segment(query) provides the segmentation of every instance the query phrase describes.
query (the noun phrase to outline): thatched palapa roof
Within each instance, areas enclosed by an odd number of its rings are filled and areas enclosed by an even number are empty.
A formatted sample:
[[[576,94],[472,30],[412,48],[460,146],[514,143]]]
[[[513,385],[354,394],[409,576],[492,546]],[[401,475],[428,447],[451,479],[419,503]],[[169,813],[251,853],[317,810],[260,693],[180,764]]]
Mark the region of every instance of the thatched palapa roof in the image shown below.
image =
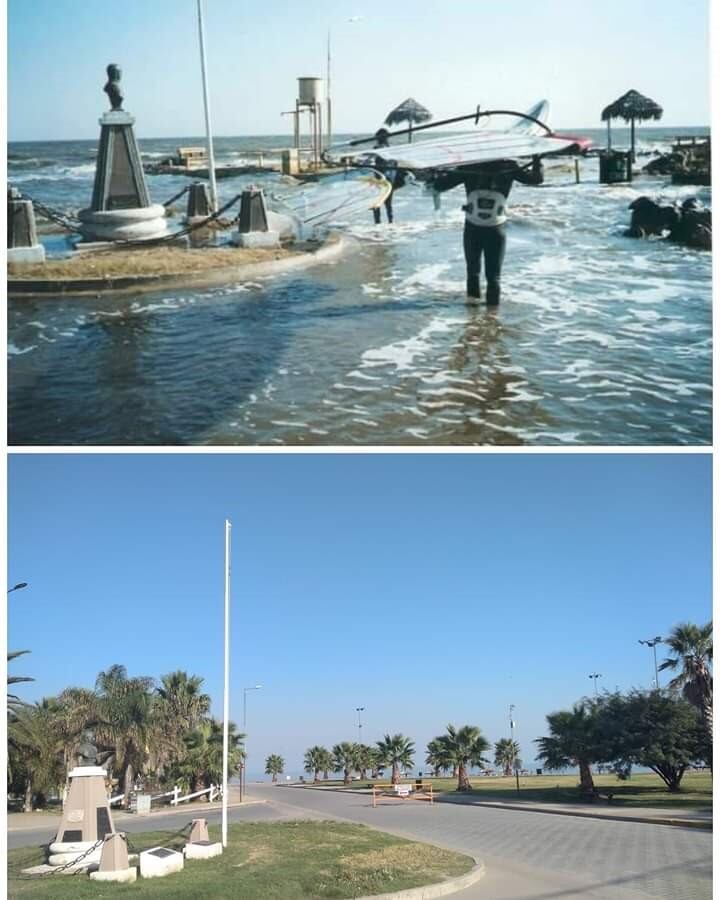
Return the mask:
[[[403,122],[408,122],[414,124],[421,123],[432,119],[432,114],[423,106],[412,98],[408,98],[389,113],[385,120],[385,124],[389,126],[393,126]]]
[[[616,118],[621,118],[626,122],[634,120],[659,120],[663,114],[663,109],[656,102],[634,90],[630,90],[602,111],[601,119],[605,121]]]

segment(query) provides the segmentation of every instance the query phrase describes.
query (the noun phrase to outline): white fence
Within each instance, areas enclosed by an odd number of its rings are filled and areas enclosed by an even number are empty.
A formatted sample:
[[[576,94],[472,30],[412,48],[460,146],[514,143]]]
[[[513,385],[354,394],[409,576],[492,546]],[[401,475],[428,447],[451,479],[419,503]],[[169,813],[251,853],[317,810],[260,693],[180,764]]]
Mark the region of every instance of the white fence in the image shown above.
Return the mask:
[[[180,803],[190,800],[208,793],[208,801],[212,802],[222,796],[222,792],[221,788],[211,783],[210,787],[187,795],[181,796],[181,788],[176,785],[173,790],[150,797],[151,802],[167,797],[172,797],[170,804],[176,806]],[[109,798],[108,802],[111,806],[124,799],[124,794],[119,794]]]

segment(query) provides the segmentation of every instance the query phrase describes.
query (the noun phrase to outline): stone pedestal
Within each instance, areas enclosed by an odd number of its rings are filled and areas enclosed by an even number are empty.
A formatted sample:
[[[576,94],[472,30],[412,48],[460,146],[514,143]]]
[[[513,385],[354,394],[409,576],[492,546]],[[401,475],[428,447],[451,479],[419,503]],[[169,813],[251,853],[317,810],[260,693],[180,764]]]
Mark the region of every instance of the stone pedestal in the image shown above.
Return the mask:
[[[79,766],[69,772],[70,785],[59,829],[54,842],[49,845],[50,855],[48,861],[51,866],[61,866],[76,860],[98,841],[115,832],[105,786],[105,769],[97,766]],[[79,861],[79,866],[84,868],[91,864],[100,862],[101,848],[100,846]]]
[[[269,230],[268,221],[268,214],[263,191],[251,189],[242,192],[238,231],[232,235],[233,243],[242,247],[254,249],[272,249],[280,246],[279,232]]]
[[[191,184],[188,194],[187,214],[186,219],[189,224],[194,224],[211,215],[212,211],[208,186],[203,182]]]
[[[90,873],[90,878],[99,881],[110,881],[124,883],[131,883],[135,881],[137,876],[137,868],[129,866],[127,844],[125,833],[115,833],[106,837],[101,849],[101,856],[99,869]]]
[[[9,189],[7,199],[7,258],[9,263],[19,262],[26,263],[45,262],[45,248],[38,242],[32,201],[22,200],[18,191],[14,189]]]
[[[134,118],[122,109],[106,112],[100,119],[101,133],[91,207],[79,212],[83,237],[90,241],[110,241],[159,237],[167,233],[164,207],[160,204],[151,204],[145,181],[140,154],[133,130]]]

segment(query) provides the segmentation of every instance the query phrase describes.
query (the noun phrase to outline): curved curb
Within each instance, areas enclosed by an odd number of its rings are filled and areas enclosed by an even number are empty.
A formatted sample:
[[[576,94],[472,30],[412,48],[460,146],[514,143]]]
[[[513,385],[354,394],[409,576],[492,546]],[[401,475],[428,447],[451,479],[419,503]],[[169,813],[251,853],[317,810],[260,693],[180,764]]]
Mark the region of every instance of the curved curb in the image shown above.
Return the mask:
[[[339,255],[346,248],[346,240],[340,234],[331,234],[317,249],[299,252],[293,256],[232,267],[228,266],[219,270],[181,274],[124,276],[90,279],[66,279],[54,280],[8,279],[7,286],[8,297],[18,298],[29,297],[84,295],[137,293],[174,288],[209,287],[251,280],[255,278],[279,274],[298,268],[303,268],[330,260]]]
[[[479,881],[485,874],[485,867],[484,863],[476,861],[475,866],[466,874],[441,882],[394,892],[372,895],[367,895],[357,898],[357,900],[429,900],[459,892]]]

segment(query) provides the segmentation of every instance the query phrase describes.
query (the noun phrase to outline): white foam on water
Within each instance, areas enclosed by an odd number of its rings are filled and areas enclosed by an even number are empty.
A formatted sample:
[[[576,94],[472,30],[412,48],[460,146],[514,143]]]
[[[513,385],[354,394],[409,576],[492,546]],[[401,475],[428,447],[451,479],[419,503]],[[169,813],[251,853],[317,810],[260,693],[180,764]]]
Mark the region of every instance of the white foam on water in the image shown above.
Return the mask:
[[[23,355],[36,349],[38,345],[30,345],[23,348],[17,347],[14,343],[10,342],[7,348],[7,352],[8,356],[18,356]]]
[[[446,333],[456,327],[456,320],[446,318],[436,317],[416,335],[410,338],[385,345],[381,347],[368,349],[361,356],[361,366],[369,367],[388,366],[394,367],[396,371],[412,371],[416,359],[428,353],[432,347],[432,339],[435,335]]]

